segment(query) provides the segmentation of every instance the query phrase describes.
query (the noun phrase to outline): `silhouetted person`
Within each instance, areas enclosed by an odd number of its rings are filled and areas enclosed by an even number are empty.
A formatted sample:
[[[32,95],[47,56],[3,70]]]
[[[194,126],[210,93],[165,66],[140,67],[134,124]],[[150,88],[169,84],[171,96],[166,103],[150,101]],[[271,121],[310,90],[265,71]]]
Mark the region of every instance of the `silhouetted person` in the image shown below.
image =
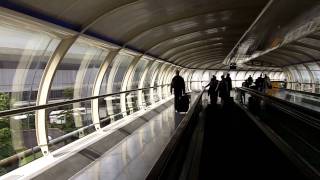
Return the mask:
[[[283,83],[283,87],[282,88],[286,89],[287,85],[287,79],[284,79]]]
[[[241,91],[240,98],[240,102],[243,104],[245,104],[245,92],[243,91]],[[242,83],[242,87],[244,87],[249,88],[249,84],[248,80],[246,80]]]
[[[208,92],[209,97],[210,95],[210,101],[212,105],[218,104],[217,103],[218,93],[219,85],[219,81],[217,80],[215,75],[213,75],[211,80],[209,84],[206,87],[210,86]]]
[[[265,74],[265,77],[263,78],[262,89],[262,90],[265,94],[267,89],[271,89],[272,87],[272,85],[269,77]]]
[[[227,83],[227,97],[230,97],[230,93],[232,89],[232,81],[229,73],[228,73],[225,79]]]
[[[251,76],[250,74],[247,80],[247,81],[249,85],[250,86],[251,86],[253,82],[253,78]]]
[[[221,80],[219,84],[219,95],[222,101],[223,104],[227,99],[228,95],[228,85],[226,80],[222,74],[221,79]]]
[[[174,96],[175,110],[178,110],[178,106],[179,100],[182,96],[184,93],[185,95],[185,84],[184,80],[179,74],[179,70],[176,71],[176,76],[172,79],[170,91],[172,95],[172,89],[174,89]]]
[[[260,77],[257,78],[255,82],[256,88],[257,90],[261,92],[262,91],[263,81],[262,75],[261,73]]]

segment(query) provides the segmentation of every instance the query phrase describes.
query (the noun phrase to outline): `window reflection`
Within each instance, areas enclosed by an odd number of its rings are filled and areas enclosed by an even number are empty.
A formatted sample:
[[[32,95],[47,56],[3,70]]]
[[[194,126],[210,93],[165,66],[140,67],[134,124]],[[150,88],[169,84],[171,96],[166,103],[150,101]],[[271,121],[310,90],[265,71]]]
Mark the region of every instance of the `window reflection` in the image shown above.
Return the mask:
[[[36,29],[32,30],[5,22],[0,21],[0,111],[34,105],[36,100],[39,83],[46,65],[60,41],[60,39],[53,35]],[[5,159],[15,154],[29,149],[33,149],[37,144],[35,132],[35,124],[34,111],[22,114],[18,114],[7,117],[0,117],[0,160]],[[43,155],[41,152],[25,154],[23,157],[9,164],[3,164],[0,168],[0,175],[4,174],[37,158]]]

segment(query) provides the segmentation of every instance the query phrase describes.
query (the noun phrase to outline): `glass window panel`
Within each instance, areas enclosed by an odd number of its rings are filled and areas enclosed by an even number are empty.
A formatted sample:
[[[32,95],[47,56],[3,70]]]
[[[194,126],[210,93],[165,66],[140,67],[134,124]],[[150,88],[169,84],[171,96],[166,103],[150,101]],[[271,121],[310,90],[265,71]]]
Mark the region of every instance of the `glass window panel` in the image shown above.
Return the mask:
[[[128,82],[127,89],[128,90],[138,89],[139,83],[145,69],[149,61],[145,59],[141,58],[135,66]],[[127,93],[126,94],[126,109],[129,110],[130,113],[134,112],[140,108],[139,106],[138,108],[138,95],[137,91],[133,91],[135,92]]]
[[[280,81],[284,81],[286,78],[284,73],[283,72],[279,72],[279,74],[278,78]]]
[[[146,77],[144,81],[143,87],[146,88],[146,87],[150,87],[151,85],[152,78],[153,78],[157,71],[160,66],[159,66],[160,64],[161,63],[154,61],[147,73]],[[150,89],[146,89],[142,91],[144,99],[143,102],[143,104],[149,105],[151,104],[150,93]]]
[[[104,77],[108,79],[105,81],[107,83],[106,88],[106,92],[107,94],[119,92],[121,91],[122,82],[126,72],[127,72],[130,65],[134,58],[133,56],[127,54],[121,53],[119,53],[115,58],[108,68],[106,73]],[[105,98],[106,104],[106,108],[107,112],[106,116],[116,116],[116,115],[124,113],[125,112],[121,112],[120,103],[120,95],[116,95],[114,96],[110,96]],[[103,112],[101,114],[105,115]],[[99,116],[102,117],[104,116]]]
[[[305,66],[301,65],[298,65],[296,66],[298,71],[300,72],[302,78],[302,82],[305,83],[309,83],[311,82],[311,78],[308,71],[307,70]]]
[[[259,71],[257,71],[253,74],[252,78],[253,76],[253,80],[257,79],[261,74],[263,72]]]
[[[241,87],[242,85],[243,80],[244,82],[244,76],[245,78],[246,71],[239,71],[235,79],[236,81],[236,87]]]
[[[141,58],[135,67],[133,71],[133,75],[131,76],[129,81],[128,84],[127,90],[136,89],[137,89],[141,78],[144,71],[148,63],[148,60],[142,59]]]
[[[95,78],[100,66],[105,59],[108,53],[108,51],[101,48],[98,48],[85,42],[85,39],[78,39],[72,46],[67,53],[58,67],[54,77],[50,92],[50,100],[65,99],[71,99],[87,97],[91,96],[92,88]]]
[[[1,176],[30,162],[38,158],[42,157],[42,153],[40,149],[37,145],[37,139],[35,129],[35,111],[18,114],[13,115],[5,117],[0,117],[0,159],[2,162],[0,168],[0,176]],[[9,97],[0,93],[1,104],[0,111],[4,110],[5,106],[9,107]],[[23,156],[19,158],[14,158],[10,160],[7,159],[19,153]],[[13,125],[19,127],[19,129],[13,128],[12,129]]]
[[[236,87],[236,77],[237,71],[229,71],[230,76],[232,81],[232,86],[233,88]]]
[[[34,29],[29,29],[22,25],[14,24],[0,20],[0,104],[1,102],[0,111],[34,105],[37,97],[39,83],[46,65],[60,41],[59,38],[49,33]],[[31,153],[23,153],[23,157],[16,160],[9,161],[10,163],[0,167],[0,176],[23,165],[43,155],[38,149],[34,149],[37,144],[35,126],[35,122],[34,111],[21,114],[17,114],[7,117],[0,117],[0,161],[21,152],[30,149]],[[31,150],[35,150],[34,154]]]
[[[192,76],[192,80],[191,89],[195,91],[198,91],[202,89],[201,86],[201,80],[203,72],[202,70],[198,70],[197,72],[196,70]]]
[[[307,65],[311,72],[315,80],[315,83],[319,84],[320,82],[320,65],[316,63],[308,63],[305,65]]]
[[[46,65],[60,41],[59,39],[54,36],[49,35],[48,33],[34,30],[25,29],[22,27],[18,27],[0,23],[0,92],[9,94],[10,100],[10,105],[8,108],[12,109],[26,106],[35,105],[39,83],[44,69]]]
[[[270,80],[274,80],[275,78],[275,73],[277,72],[269,72],[268,77],[269,75]]]
[[[293,80],[296,81],[301,82],[299,73],[298,72],[294,67],[290,67],[288,68],[291,73],[293,77]]]
[[[202,79],[203,83],[202,81],[202,86],[206,86],[210,81],[211,80],[210,73],[209,71],[206,71],[203,75]]]

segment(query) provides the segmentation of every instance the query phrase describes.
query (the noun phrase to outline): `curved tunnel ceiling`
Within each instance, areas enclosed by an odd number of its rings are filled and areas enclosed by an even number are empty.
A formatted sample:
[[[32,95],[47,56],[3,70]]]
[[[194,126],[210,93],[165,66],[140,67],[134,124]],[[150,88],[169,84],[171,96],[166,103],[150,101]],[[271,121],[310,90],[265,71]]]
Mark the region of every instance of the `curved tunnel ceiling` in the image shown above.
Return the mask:
[[[28,14],[66,27],[91,36],[97,37],[130,49],[136,50],[143,53],[151,55],[176,64],[181,65],[185,62],[189,62],[190,58],[184,61],[182,56],[191,53],[199,52],[186,67],[195,68],[209,60],[199,58],[213,55],[210,51],[214,52],[219,49],[224,48],[211,59],[212,63],[222,62],[247,29],[257,17],[269,0],[262,0],[257,1],[247,0],[135,0],[96,0],[92,1],[80,0],[60,0],[50,1],[28,0],[5,0],[9,8],[21,9]],[[207,51],[200,51],[204,46],[208,47]],[[218,42],[222,45],[216,46]]]

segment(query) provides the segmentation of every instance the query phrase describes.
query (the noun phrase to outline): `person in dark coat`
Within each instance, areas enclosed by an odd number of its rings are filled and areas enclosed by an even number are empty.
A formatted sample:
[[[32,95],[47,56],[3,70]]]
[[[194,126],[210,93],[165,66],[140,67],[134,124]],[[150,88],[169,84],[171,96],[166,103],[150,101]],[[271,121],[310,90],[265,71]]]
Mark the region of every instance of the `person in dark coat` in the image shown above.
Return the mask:
[[[172,79],[170,91],[172,95],[172,89],[174,89],[174,96],[175,110],[178,110],[178,106],[179,100],[182,96],[184,93],[185,95],[185,84],[184,80],[179,74],[179,70],[176,71],[176,76]]]
[[[232,81],[229,73],[228,73],[225,79],[227,83],[227,97],[230,97],[230,93],[232,89]]]
[[[209,84],[206,87],[210,86],[208,92],[208,96],[210,96],[210,101],[212,105],[213,105],[217,104],[218,92],[219,85],[219,81],[217,80],[215,75],[213,75],[211,80]]]
[[[258,91],[262,92],[263,80],[262,75],[261,73],[260,77],[257,78],[255,82],[256,88]]]
[[[224,76],[222,74],[221,79],[219,86],[219,95],[222,101],[223,104],[227,99],[228,95],[227,97],[228,93],[228,85],[226,80]]]
[[[249,86],[251,86],[253,82],[253,78],[251,76],[250,74],[247,80]]]

